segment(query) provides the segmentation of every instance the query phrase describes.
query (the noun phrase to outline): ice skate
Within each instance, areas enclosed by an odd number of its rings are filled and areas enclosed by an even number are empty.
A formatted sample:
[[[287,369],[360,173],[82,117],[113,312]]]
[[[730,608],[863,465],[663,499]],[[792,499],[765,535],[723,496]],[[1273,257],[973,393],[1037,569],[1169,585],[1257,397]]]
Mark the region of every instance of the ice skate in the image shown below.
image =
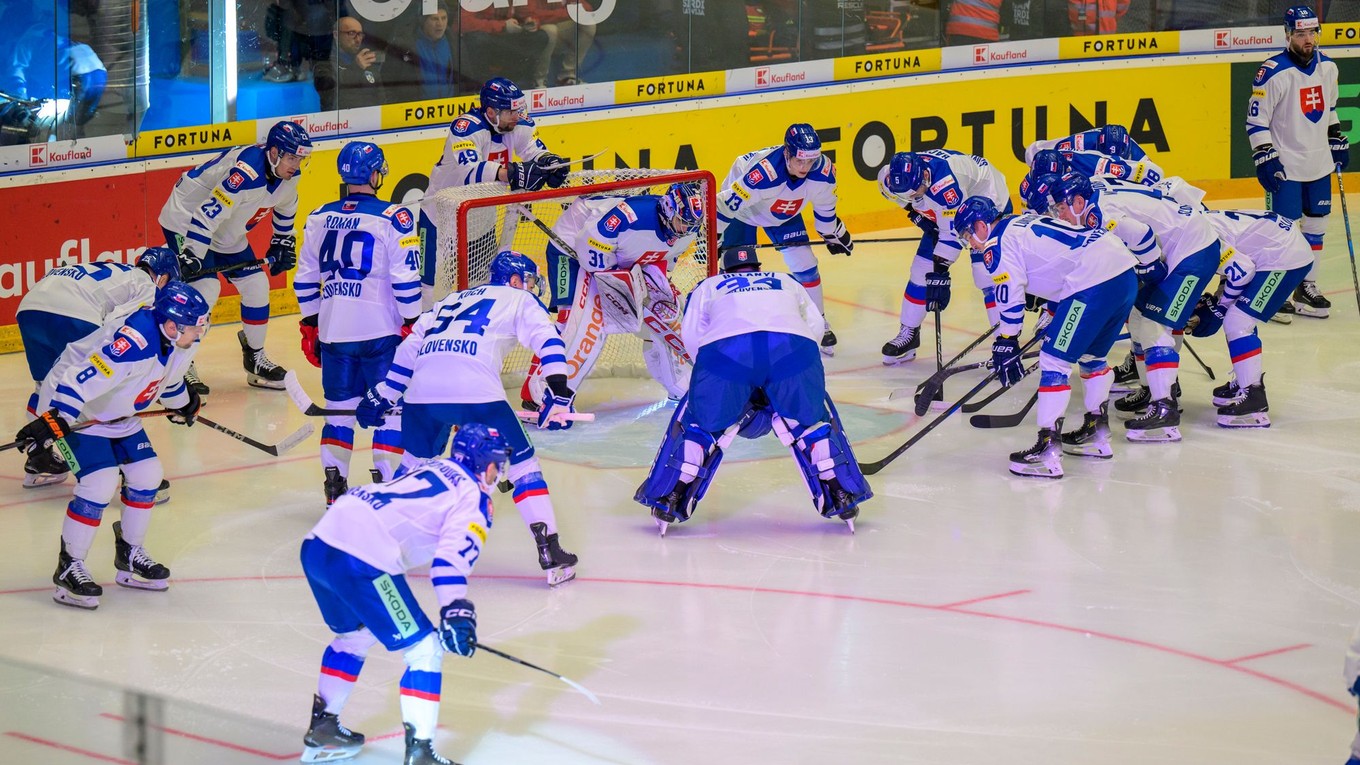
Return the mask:
[[[1218,408],[1217,413],[1217,425],[1226,428],[1270,428],[1270,420],[1268,416],[1268,404],[1265,391],[1263,374],[1260,382],[1241,388],[1238,399]]]
[[[104,589],[89,575],[83,560],[71,557],[66,551],[65,544],[63,539],[59,556],[59,562],[52,579],[56,587],[53,596],[54,601],[63,605],[92,610],[97,608]]]
[[[548,572],[547,581],[550,586],[556,586],[576,578],[574,567],[578,561],[578,557],[561,549],[557,533],[548,534],[546,523],[537,522],[530,525],[530,529],[534,536],[537,545],[540,568]]]
[[[1313,318],[1326,319],[1329,315],[1331,303],[1318,289],[1315,281],[1304,281],[1297,287],[1292,296],[1293,304],[1297,315]]]
[[[414,737],[414,727],[407,723],[403,723],[405,734],[405,756],[402,765],[459,765],[443,757],[434,751],[431,739],[418,739]]]
[[[1063,477],[1062,456],[1063,451],[1060,438],[1063,420],[1059,418],[1052,429],[1039,429],[1036,444],[1028,449],[1010,454],[1010,473],[1020,476],[1059,479]]]
[[[1085,413],[1081,427],[1074,431],[1062,433],[1061,438],[1063,453],[1076,456],[1108,459],[1113,456],[1110,440],[1108,413],[1108,402],[1103,402],[1097,413]]]
[[[1181,435],[1179,430],[1180,414],[1173,399],[1167,398],[1150,401],[1144,414],[1137,418],[1124,422],[1127,429],[1126,437],[1129,441],[1150,443],[1165,442],[1177,442],[1181,440]]]
[[[310,727],[304,737],[304,751],[300,759],[305,763],[338,761],[355,757],[360,751],[365,742],[364,734],[351,731],[340,723],[337,715],[325,711],[325,703],[318,694],[314,696]]]
[[[28,453],[24,467],[23,487],[27,489],[63,483],[70,474],[69,468],[63,459],[52,449],[35,449]]]
[[[1138,383],[1138,373],[1133,354],[1129,352],[1122,363],[1112,369],[1114,375],[1111,393],[1127,393],[1134,390]]]
[[[853,496],[841,486],[838,480],[834,478],[822,481],[824,507],[818,508],[824,518],[842,520],[846,522],[851,532],[854,533],[854,520],[859,514],[858,504]]]
[[[184,377],[184,382],[186,386],[194,390],[201,398],[210,394],[210,387],[201,381],[196,372],[196,364],[191,362],[190,366]]]
[[[324,472],[323,491],[328,508],[337,499],[348,491],[347,479],[341,476],[337,467],[325,467]]]
[[[158,505],[167,503],[170,499],[170,483],[167,479],[163,479],[158,487],[154,503]]]
[[[1143,413],[1152,401],[1150,390],[1147,386],[1142,386],[1114,402],[1116,411],[1126,416],[1130,416]],[[1178,381],[1173,383],[1171,392],[1172,398],[1176,403],[1177,411],[1181,411],[1179,400],[1181,393],[1181,388]]]
[[[823,356],[830,357],[834,357],[835,353],[835,347],[838,341],[837,337],[830,327],[828,322],[824,326],[824,334],[821,339],[820,344],[820,350]]]
[[[123,539],[121,521],[113,523],[113,529],[115,536],[115,553],[114,564],[117,572],[115,580],[118,585],[130,588],[157,591],[166,591],[169,585],[170,570],[150,557],[142,546],[129,544]]]
[[[1212,390],[1212,403],[1217,407],[1224,407],[1236,401],[1242,394],[1242,390],[1235,380],[1230,380]]]
[[[284,380],[287,370],[273,363],[267,356],[263,348],[256,349],[250,347],[243,330],[237,333],[243,354],[243,365],[247,375],[247,381],[250,386],[264,389],[285,390]]]
[[[920,344],[919,328],[901,325],[899,333],[891,340],[882,347],[883,363],[886,367],[914,360]]]
[[[1289,300],[1285,300],[1276,313],[1271,316],[1270,321],[1279,324],[1287,325],[1291,324],[1296,311],[1294,304]]]

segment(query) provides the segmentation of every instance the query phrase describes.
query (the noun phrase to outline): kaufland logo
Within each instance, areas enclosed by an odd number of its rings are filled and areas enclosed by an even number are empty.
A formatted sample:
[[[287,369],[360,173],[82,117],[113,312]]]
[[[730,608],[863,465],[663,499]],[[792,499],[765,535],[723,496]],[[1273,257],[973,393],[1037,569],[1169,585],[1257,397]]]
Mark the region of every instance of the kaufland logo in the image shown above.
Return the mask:
[[[1029,57],[1029,50],[1008,50],[994,51],[987,45],[974,46],[973,55],[973,64],[989,64],[1006,63],[1025,60]]]
[[[580,93],[555,95],[547,90],[540,89],[530,91],[530,107],[532,111],[554,110],[574,108],[584,108],[586,104],[585,95]]]
[[[809,74],[805,71],[787,72],[780,74],[773,73],[770,67],[758,67],[755,71],[755,87],[762,88],[784,86],[806,82]]]
[[[287,119],[298,124],[304,128],[310,134],[320,134],[338,132],[349,128],[349,124],[348,120],[338,121],[332,119],[318,120],[309,120],[306,115],[295,116]]]
[[[546,89],[539,89],[530,91],[530,106],[531,110],[536,111],[546,109],[547,93]]]
[[[37,167],[60,163],[92,159],[94,150],[88,147],[78,149],[73,147],[64,151],[50,150],[47,145],[36,145],[30,147],[30,167]]]
[[[41,144],[30,147],[30,166],[43,166],[47,164],[46,151],[46,146]]]
[[[984,45],[980,46],[975,46],[973,58],[975,64],[983,64],[988,62],[988,47]]]
[[[1276,44],[1273,36],[1252,34],[1244,36],[1234,35],[1232,30],[1226,29],[1214,30],[1214,49],[1228,49],[1242,47],[1269,47]]]

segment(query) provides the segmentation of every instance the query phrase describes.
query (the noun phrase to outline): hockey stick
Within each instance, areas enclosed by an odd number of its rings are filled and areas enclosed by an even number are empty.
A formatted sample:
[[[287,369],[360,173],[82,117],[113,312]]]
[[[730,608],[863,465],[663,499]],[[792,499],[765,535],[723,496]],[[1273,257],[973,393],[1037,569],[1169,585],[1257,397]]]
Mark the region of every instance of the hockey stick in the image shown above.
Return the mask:
[[[1011,387],[1002,387],[978,402],[971,402],[961,408],[964,413],[971,414],[980,411],[992,402],[1004,394],[1010,391]]]
[[[1216,381],[1215,375],[1211,367],[1206,364],[1193,348],[1188,341],[1183,339],[1183,346],[1202,368],[1207,374],[1211,381]]]
[[[860,470],[866,475],[875,475],[902,454],[921,440],[936,427],[980,392],[997,377],[997,373],[992,371],[972,389],[904,443],[882,459],[872,463],[859,463]],[[1019,350],[1023,353],[1042,340],[1043,334],[1034,337]]]
[[[936,376],[944,371],[942,344],[942,326],[941,309],[937,303],[933,312],[935,327],[935,353],[937,365]],[[944,377],[941,377],[941,384],[933,390],[929,405],[931,407],[939,407],[944,404],[943,387]]]
[[[955,367],[948,367],[943,370],[945,380],[959,373],[981,369],[990,370],[993,365],[991,359],[987,359],[972,363]],[[905,388],[896,389],[889,394],[889,400],[895,400],[915,394],[918,389]],[[1038,357],[1038,352],[1031,352],[1023,355],[1021,359],[1028,360]],[[964,409],[967,414],[970,410]]]
[[[995,428],[1008,428],[1018,426],[1038,400],[1038,391],[1036,390],[1025,404],[1018,412],[1008,415],[974,414],[969,421],[973,427],[986,429]]]
[[[177,414],[176,410],[166,409],[161,409],[150,411],[137,413],[133,416],[140,419],[152,418]],[[78,432],[97,425],[108,425],[128,418],[119,418],[118,420],[107,422],[94,420],[85,422],[71,427],[71,432]],[[16,449],[19,443],[17,440],[4,444],[0,444],[0,452]]]
[[[804,241],[760,244],[738,245],[720,246],[719,251],[719,256],[724,252],[742,247],[761,249],[768,248],[785,248],[801,246],[822,245],[824,241],[813,242],[809,240]],[[856,240],[853,244],[872,244],[913,242],[920,241],[920,236],[900,237]]]
[[[542,167],[541,169],[550,171],[585,163],[596,159],[611,150],[606,149],[589,156],[574,160],[568,160],[551,165]]]
[[[1349,221],[1348,209],[1340,165],[1337,165],[1338,192],[1341,199],[1346,235],[1357,305],[1360,310],[1360,278],[1357,274],[1356,258],[1351,229]]]
[[[314,426],[310,423],[306,423],[299,429],[275,445],[266,444],[208,419],[198,416],[194,421],[203,424],[214,430],[231,437],[247,445],[260,450],[272,456],[277,457],[294,448],[314,432]]]
[[[285,376],[285,389],[290,399],[303,414],[310,417],[353,416],[357,413],[357,409],[328,409],[317,405],[302,386],[294,371],[290,370]],[[565,420],[587,422],[592,422],[596,419],[594,413],[571,413],[562,415]],[[537,412],[517,411],[516,416],[519,420],[536,422],[538,418]],[[401,412],[399,407],[391,411],[397,413]]]
[[[594,705],[601,705],[600,700],[588,689],[576,682],[564,676],[523,660],[477,641],[476,647],[491,654],[551,676],[565,683],[588,698]]]
[[[993,325],[946,364],[945,368],[936,373],[918,385],[915,397],[915,413],[920,417],[929,409],[930,401],[935,398],[934,388],[942,388],[945,379],[953,373],[950,368],[963,357],[985,341],[997,330],[1000,324]]]
[[[553,243],[566,254],[576,260],[580,260],[574,249],[569,245],[554,231],[529,210],[527,205],[516,204],[511,206],[522,218],[529,221],[545,233]]]
[[[218,275],[257,266],[264,268],[272,265],[272,260],[268,258],[263,258],[245,262],[198,271],[183,277],[183,281],[187,283],[205,277]]]

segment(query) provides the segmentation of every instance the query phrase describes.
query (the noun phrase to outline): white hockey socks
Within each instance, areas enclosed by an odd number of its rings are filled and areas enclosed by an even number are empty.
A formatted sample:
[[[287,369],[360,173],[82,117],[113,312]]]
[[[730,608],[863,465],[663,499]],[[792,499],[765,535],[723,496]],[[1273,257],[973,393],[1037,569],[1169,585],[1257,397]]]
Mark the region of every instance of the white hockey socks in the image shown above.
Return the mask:
[[[407,668],[400,681],[400,705],[403,721],[414,728],[414,737],[420,739],[432,739],[436,731],[442,680],[440,665],[443,651],[435,634],[431,632],[419,642],[406,650],[404,656]]]
[[[368,650],[378,641],[366,627],[356,631],[337,635],[324,652],[318,680],[318,694],[326,704],[325,712],[339,715],[351,693],[364,664]]]
[[[1081,367],[1081,375],[1083,383],[1083,404],[1087,412],[1095,413],[1099,412],[1100,408],[1109,398],[1114,380],[1114,375],[1104,359],[1099,359],[1099,369],[1089,369],[1084,362]]]
[[[514,486],[513,499],[527,527],[535,523],[545,523],[548,534],[557,533],[554,510],[549,494],[548,488],[536,457],[523,462],[510,465],[507,471],[507,477]]]
[[[244,277],[230,280],[240,294],[240,310],[246,342],[253,349],[264,349],[270,310],[268,277],[262,272],[256,272]]]

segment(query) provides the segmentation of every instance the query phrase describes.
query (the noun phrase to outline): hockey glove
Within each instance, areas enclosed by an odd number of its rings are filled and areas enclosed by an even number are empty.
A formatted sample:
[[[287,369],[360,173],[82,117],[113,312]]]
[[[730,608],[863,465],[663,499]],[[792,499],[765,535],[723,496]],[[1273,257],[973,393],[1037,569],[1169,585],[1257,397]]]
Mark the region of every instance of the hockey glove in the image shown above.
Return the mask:
[[[15,436],[16,447],[21,451],[27,453],[37,450],[47,450],[59,439],[66,437],[71,431],[69,423],[62,417],[58,410],[53,409],[46,412],[23,427]]]
[[[1146,287],[1158,284],[1167,276],[1166,262],[1159,258],[1147,264],[1140,263],[1136,264],[1134,269],[1141,286]]]
[[[552,188],[558,188],[566,184],[570,168],[569,163],[564,158],[550,152],[538,156],[534,161],[535,166],[546,175],[546,184]]]
[[[201,396],[193,386],[185,384],[188,400],[187,404],[171,410],[176,414],[169,415],[168,420],[175,424],[192,427],[202,404]]]
[[[1221,304],[1210,295],[1206,294],[1200,298],[1191,318],[1198,319],[1197,323],[1190,334],[1195,337],[1211,337],[1221,329],[1228,308]]]
[[[1339,170],[1345,171],[1349,164],[1349,142],[1346,136],[1341,132],[1340,124],[1329,127],[1329,148],[1331,152],[1333,162]]]
[[[991,350],[992,358],[992,365],[998,379],[1003,387],[1009,387],[1020,381],[1024,374],[1023,364],[1016,336],[998,336],[994,342]]]
[[[948,268],[948,264],[937,262],[933,271],[927,274],[925,278],[925,303],[927,311],[942,311],[949,305],[951,294],[951,277]]]
[[[399,331],[401,339],[405,339],[412,333],[414,324],[419,318],[419,316],[404,320],[403,324]]]
[[[299,326],[301,337],[301,349],[308,362],[318,368],[322,367],[319,354],[318,321],[317,314],[300,319]]]
[[[186,282],[194,278],[197,273],[203,270],[204,264],[204,255],[195,249],[202,245],[193,244],[186,238],[180,246],[178,257],[181,272]]]
[[[835,228],[832,234],[822,234],[829,253],[850,256],[854,247],[850,234],[838,216],[835,221]]]
[[[573,422],[562,417],[562,415],[574,413],[573,400],[573,392],[565,386],[565,375],[552,375],[547,378],[548,389],[544,391],[543,402],[539,410],[538,427],[542,429],[553,430],[561,430],[570,429]]]
[[[271,276],[277,276],[296,267],[297,263],[296,252],[296,240],[294,236],[274,234],[271,238],[266,258],[269,262],[269,272]]]
[[[1035,335],[1045,332],[1055,318],[1055,314],[1051,307],[1047,306],[1042,306],[1037,310],[1038,316],[1035,325]]]
[[[914,209],[911,205],[907,205],[905,208],[910,221],[924,232],[934,234],[938,239],[938,225],[932,220]]]
[[[1272,144],[1264,144],[1253,152],[1253,161],[1255,165],[1258,180],[1264,189],[1272,194],[1278,192],[1280,185],[1286,178],[1283,166],[1278,153]]]
[[[1049,302],[1047,299],[1039,297],[1026,293],[1025,300],[1025,311],[1038,312]]]
[[[506,165],[508,182],[511,190],[538,191],[548,182],[548,172],[531,162],[511,162]]]
[[[395,405],[381,396],[375,388],[367,390],[357,407],[355,414],[356,420],[361,427],[370,429],[379,427],[384,424],[386,415]]]
[[[476,648],[476,619],[475,606],[470,600],[458,598],[442,608],[440,613],[441,621],[439,631],[441,643],[447,651],[466,657],[474,656]]]

